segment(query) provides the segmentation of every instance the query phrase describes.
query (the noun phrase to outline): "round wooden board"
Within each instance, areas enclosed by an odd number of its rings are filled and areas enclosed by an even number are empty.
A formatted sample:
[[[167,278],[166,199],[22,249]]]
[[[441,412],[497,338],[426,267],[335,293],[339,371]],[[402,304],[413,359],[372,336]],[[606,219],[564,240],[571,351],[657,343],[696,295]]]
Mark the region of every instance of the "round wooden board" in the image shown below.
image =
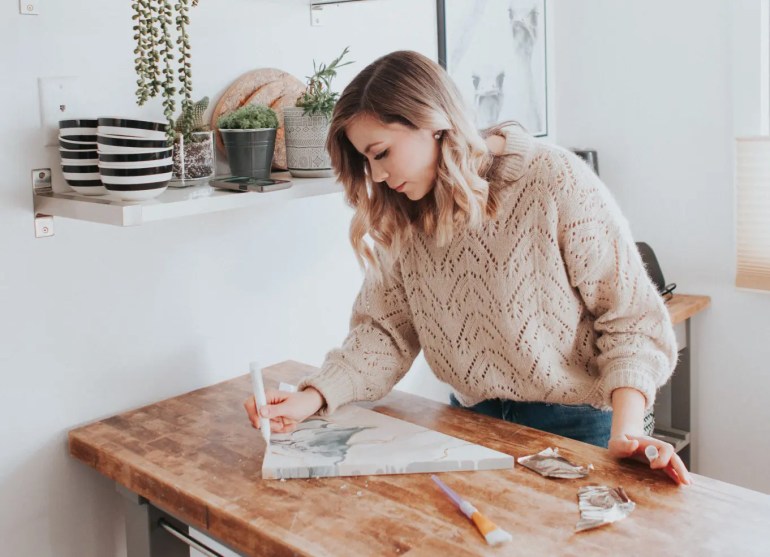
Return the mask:
[[[220,98],[212,114],[211,127],[216,130],[216,140],[220,153],[226,156],[221,137],[217,129],[216,122],[223,115],[248,104],[263,104],[273,109],[277,114],[280,126],[277,131],[275,149],[273,161],[273,168],[277,170],[287,170],[283,122],[283,107],[294,106],[297,100],[305,89],[304,83],[297,78],[286,72],[272,68],[264,68],[247,72],[234,81],[223,94]]]

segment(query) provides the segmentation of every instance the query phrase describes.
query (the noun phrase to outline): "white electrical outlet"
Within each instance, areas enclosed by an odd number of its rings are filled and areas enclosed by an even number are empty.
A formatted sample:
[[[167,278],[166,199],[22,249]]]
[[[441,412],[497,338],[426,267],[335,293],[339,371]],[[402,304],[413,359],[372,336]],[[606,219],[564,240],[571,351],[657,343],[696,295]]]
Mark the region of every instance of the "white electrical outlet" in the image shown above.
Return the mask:
[[[79,77],[48,77],[38,79],[40,103],[40,119],[45,138],[45,146],[58,146],[58,129],[60,120],[81,118],[85,117],[82,112],[83,94]]]
[[[39,15],[39,6],[40,0],[19,0],[19,13],[23,15]]]

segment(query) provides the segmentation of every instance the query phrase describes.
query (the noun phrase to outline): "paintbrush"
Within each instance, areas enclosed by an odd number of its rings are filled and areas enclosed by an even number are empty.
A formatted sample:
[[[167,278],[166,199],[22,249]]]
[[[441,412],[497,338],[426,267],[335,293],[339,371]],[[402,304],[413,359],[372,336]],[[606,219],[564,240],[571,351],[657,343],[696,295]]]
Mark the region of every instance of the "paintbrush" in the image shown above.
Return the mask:
[[[252,382],[252,386],[255,399],[256,408],[260,424],[260,429],[266,444],[266,451],[270,452],[270,446],[271,428],[269,419],[262,416],[260,410],[262,407],[267,405],[266,397],[261,368],[258,362],[250,362],[250,371]]]
[[[439,486],[467,517],[473,522],[486,541],[490,545],[497,545],[512,540],[512,536],[506,531],[500,528],[477,510],[474,506],[467,501],[463,499],[436,476],[432,474],[431,478]]]

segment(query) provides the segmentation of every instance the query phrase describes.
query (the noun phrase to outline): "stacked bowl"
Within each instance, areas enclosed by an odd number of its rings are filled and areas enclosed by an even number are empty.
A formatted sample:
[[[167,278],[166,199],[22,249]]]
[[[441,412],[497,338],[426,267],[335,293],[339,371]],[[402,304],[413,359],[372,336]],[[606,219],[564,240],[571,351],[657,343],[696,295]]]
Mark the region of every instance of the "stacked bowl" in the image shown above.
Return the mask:
[[[69,187],[80,194],[89,195],[105,195],[107,191],[101,182],[98,164],[97,131],[97,120],[79,119],[75,120],[60,120],[59,125],[59,147],[63,176]]]
[[[139,201],[155,197],[165,191],[172,176],[172,147],[166,136],[167,123],[132,119],[109,117],[98,118],[97,136],[98,148],[98,167],[102,182],[107,191],[126,201]]]

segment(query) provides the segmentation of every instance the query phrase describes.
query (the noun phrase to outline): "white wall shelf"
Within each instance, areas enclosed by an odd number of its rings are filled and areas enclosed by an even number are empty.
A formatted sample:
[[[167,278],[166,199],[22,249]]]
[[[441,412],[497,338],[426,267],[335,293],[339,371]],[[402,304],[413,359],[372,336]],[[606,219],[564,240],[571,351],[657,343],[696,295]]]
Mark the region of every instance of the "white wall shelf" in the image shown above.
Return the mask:
[[[365,1],[367,0],[310,0],[309,4],[312,7],[316,6],[320,6],[334,4],[341,4],[353,2]]]
[[[311,23],[312,26],[320,26],[325,24],[327,18],[326,15],[326,8],[340,8],[342,5],[355,2],[368,1],[366,0],[309,0]]]
[[[301,198],[338,193],[342,193],[342,186],[333,178],[293,178],[287,173],[276,173],[273,178],[291,179],[293,183],[290,188],[271,192],[239,192],[216,189],[206,183],[186,188],[169,188],[158,197],[141,202],[127,202],[106,196],[84,196],[73,192],[63,193],[46,192],[34,193],[35,212],[39,215],[68,218],[121,226],[135,226],[150,222],[179,217],[267,204]]]

